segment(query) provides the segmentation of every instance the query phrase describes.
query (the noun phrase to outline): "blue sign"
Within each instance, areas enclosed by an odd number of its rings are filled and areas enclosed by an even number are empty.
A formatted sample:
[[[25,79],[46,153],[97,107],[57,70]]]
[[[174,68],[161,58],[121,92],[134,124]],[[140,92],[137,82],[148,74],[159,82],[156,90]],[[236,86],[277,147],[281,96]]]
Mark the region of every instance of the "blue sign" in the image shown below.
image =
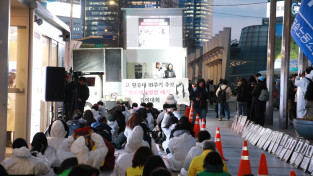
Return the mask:
[[[291,29],[291,35],[303,52],[308,58],[312,63],[313,61],[313,0],[303,0],[299,11],[295,19]]]

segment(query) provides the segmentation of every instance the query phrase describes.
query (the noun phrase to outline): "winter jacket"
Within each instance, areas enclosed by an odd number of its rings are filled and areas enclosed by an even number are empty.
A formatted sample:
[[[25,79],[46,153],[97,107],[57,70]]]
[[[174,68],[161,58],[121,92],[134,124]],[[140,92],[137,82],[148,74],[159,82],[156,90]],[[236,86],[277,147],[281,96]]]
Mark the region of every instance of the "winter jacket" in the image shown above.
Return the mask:
[[[50,133],[50,137],[47,137],[48,142],[48,146],[54,149],[54,152],[58,152],[57,151],[62,142],[66,139],[65,137],[67,132],[66,131],[63,124],[60,120],[55,120],[57,121],[54,121],[51,127]],[[51,166],[54,167],[59,167],[61,163],[59,160],[59,158],[56,158],[56,160],[52,162],[55,163]],[[51,157],[53,155],[56,155],[56,153],[51,153]],[[47,158],[49,158],[48,156]]]
[[[85,138],[82,136],[78,137],[76,140],[71,136],[63,142],[57,152],[57,154],[60,160],[63,161],[68,158],[73,157],[77,157],[78,161],[78,163],[82,164],[86,164],[94,167],[99,169],[105,158],[108,152],[108,149],[104,142],[102,137],[98,134],[94,133],[91,136],[91,140],[95,142],[96,151],[89,151],[89,150],[85,143]]]
[[[203,167],[203,162],[208,153],[212,151],[213,150],[206,150],[199,156],[195,157],[192,161],[188,170],[188,176],[195,176],[200,172],[204,170]],[[224,172],[228,172],[228,170],[225,162],[223,160],[224,165],[223,170]]]
[[[262,102],[259,100],[260,94],[261,96],[261,91],[264,89],[266,89],[267,91],[266,82],[258,82],[253,90],[251,94],[252,96],[252,102],[255,103]]]
[[[235,89],[235,93],[237,94],[237,102],[249,102],[249,100],[251,96],[250,90],[248,86],[240,85]]]
[[[114,153],[115,155],[115,149],[113,145],[108,141],[105,139],[103,139],[108,149],[108,152],[105,158],[104,163],[101,167],[101,171],[102,169],[105,170],[113,170],[114,168],[115,162],[115,158],[116,160]]]
[[[107,113],[107,109],[105,109],[105,107],[101,105],[98,105],[98,110],[102,116],[106,116],[108,112]]]
[[[203,150],[202,147],[202,143],[198,142],[197,141],[196,146],[192,147],[189,151],[184,162],[183,168],[182,168],[180,173],[181,173],[182,176],[186,176],[188,172],[189,167],[192,160],[194,158],[202,154]]]
[[[91,127],[95,129],[98,134],[99,134],[105,139],[110,142],[112,141],[112,134],[111,132],[112,128],[108,125],[102,122],[95,122],[91,124]]]
[[[180,135],[181,136],[171,138],[169,142],[168,148],[171,153],[166,156],[168,158],[169,162],[169,168],[174,171],[180,171],[183,166],[185,160],[188,153],[190,149],[196,145],[196,140],[190,134],[184,133]]]
[[[1,165],[5,168],[9,175],[45,175],[49,173],[50,172],[50,168],[48,163],[46,160],[40,159],[36,157],[33,157],[30,152],[26,147],[22,147],[20,148],[15,148],[12,153],[11,157],[1,162]]]
[[[225,172],[223,172],[223,167],[221,166],[207,166],[204,171],[201,172],[196,175],[199,176],[232,176],[229,173]]]
[[[87,85],[79,85],[78,88],[78,98],[79,98],[81,99],[84,104],[89,97],[89,87],[88,89]]]
[[[208,93],[205,87],[205,85],[203,85],[203,88],[200,88],[199,84],[196,89],[191,93],[191,98],[194,104],[193,103],[193,108],[200,108],[202,109],[207,107],[207,99],[209,99]],[[197,102],[196,98],[200,98],[199,102],[198,100]]]
[[[129,134],[127,138],[127,143],[125,147],[125,153],[119,156],[116,162],[115,168],[116,174],[118,176],[124,176],[126,172],[127,168],[131,167],[132,163],[132,159],[134,154],[138,148],[144,145],[143,138],[143,129],[138,125],[133,129],[132,133]]]
[[[67,121],[67,124],[69,128],[69,135],[70,137],[73,133],[75,129],[77,129],[85,127],[87,123],[87,121],[83,119],[78,119],[80,120],[71,120]]]
[[[216,95],[218,98],[219,92],[220,91],[222,90],[220,89],[225,90],[226,89],[226,102],[229,102],[230,98],[231,98],[232,92],[231,88],[229,86],[222,84],[224,85],[222,85],[219,87],[218,88],[216,91]],[[227,87],[227,89],[225,88]]]
[[[308,73],[305,78],[300,79],[299,77],[296,77],[295,86],[297,86],[298,87],[297,92],[297,118],[302,118],[306,116],[307,115],[312,115],[312,107],[310,107],[310,109],[307,108],[308,104],[312,105],[313,103],[313,102],[308,101],[305,99],[305,95],[307,90],[307,88],[310,82],[307,79],[307,78],[312,80],[313,76],[313,71],[311,71],[309,75]]]
[[[154,129],[154,119],[151,113],[149,113],[148,112],[147,117],[146,121],[147,119],[149,129],[152,130]]]

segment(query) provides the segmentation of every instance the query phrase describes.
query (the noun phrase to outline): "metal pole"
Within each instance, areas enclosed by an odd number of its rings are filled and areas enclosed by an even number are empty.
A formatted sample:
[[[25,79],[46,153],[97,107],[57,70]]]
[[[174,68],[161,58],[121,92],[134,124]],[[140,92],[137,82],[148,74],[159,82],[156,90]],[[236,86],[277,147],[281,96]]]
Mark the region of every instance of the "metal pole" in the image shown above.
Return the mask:
[[[284,9],[284,19],[282,41],[282,49],[281,53],[282,57],[281,62],[281,69],[280,90],[280,118],[279,120],[280,128],[285,129],[289,128],[288,127],[288,95],[288,88],[289,74],[290,54],[290,42],[291,14],[291,0],[285,0]]]
[[[9,46],[9,39],[10,17],[10,0],[1,0],[0,3],[0,32],[1,30],[0,37],[0,78],[1,82],[0,87],[0,122],[1,120],[0,127],[0,161],[4,160],[5,159],[6,149],[6,144],[7,140],[6,136],[7,122],[7,112],[8,90],[8,80]]]
[[[269,100],[266,105],[266,116],[265,122],[268,126],[273,124],[273,109],[274,111],[273,102],[274,80],[274,71],[275,51],[275,45],[276,25],[276,0],[271,0],[270,5],[270,18],[269,22],[268,39],[267,61],[267,85],[269,92]]]
[[[298,74],[303,73],[303,72],[308,66],[308,60],[301,49],[299,47],[298,62]]]

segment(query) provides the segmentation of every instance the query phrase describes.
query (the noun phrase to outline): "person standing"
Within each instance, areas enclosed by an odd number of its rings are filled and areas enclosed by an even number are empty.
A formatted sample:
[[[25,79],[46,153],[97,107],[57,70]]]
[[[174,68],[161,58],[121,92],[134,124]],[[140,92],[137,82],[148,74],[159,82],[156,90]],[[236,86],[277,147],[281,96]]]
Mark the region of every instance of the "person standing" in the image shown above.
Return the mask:
[[[252,102],[252,96],[250,96],[248,103],[248,107],[247,105],[248,111],[248,119],[252,121],[255,121],[254,108]],[[256,85],[256,81],[257,82],[254,76],[250,76],[249,81],[249,91],[252,92]]]
[[[313,102],[306,100],[305,97],[306,92],[308,91],[307,88],[309,84],[312,80],[313,76],[312,68],[310,67],[305,70],[305,78],[304,76],[301,80],[299,76],[297,76],[295,82],[295,86],[297,86],[297,91],[298,89],[297,96],[297,118],[303,118],[306,116],[312,116],[312,112],[313,108],[312,109]]]
[[[243,78],[240,78],[238,82],[238,85],[236,89],[235,88],[235,92],[237,95],[237,115],[240,116],[240,115],[247,116],[247,105],[250,98],[250,92],[249,88],[247,84],[247,80]]]
[[[154,79],[163,79],[164,77],[164,70],[162,68],[160,63],[158,62],[156,62],[156,68],[154,70]]]
[[[86,83],[86,79],[85,77],[81,77],[79,78],[78,93],[78,100],[77,98],[79,110],[82,112],[84,112],[84,108],[86,103],[86,101],[89,97],[89,89]]]
[[[170,63],[169,62],[167,69],[166,71],[165,69],[165,78],[176,78],[176,75],[174,70],[173,69],[173,65]]]
[[[292,81],[291,79],[288,83],[288,110],[289,124],[292,124],[294,118],[295,119],[296,117],[296,107],[295,96],[297,91],[297,87],[295,85],[295,80],[297,75],[295,74],[292,75]]]
[[[265,118],[265,113],[266,101],[261,101],[259,98],[261,94],[262,90],[266,89],[267,90],[266,84],[266,80],[265,77],[261,76],[257,78],[259,79],[258,80],[257,83],[251,94],[252,96],[252,102],[254,109],[255,120],[256,124],[258,124],[262,126],[264,126]]]
[[[194,104],[193,107],[193,116],[192,123],[194,126],[196,115],[199,114],[200,118],[199,120],[202,120],[202,118],[206,119],[206,113],[207,103],[209,99],[207,89],[206,91],[205,85],[205,81],[204,79],[200,79],[198,82],[196,89],[192,93],[191,97]]]
[[[231,88],[227,85],[228,83],[229,82],[225,79],[224,79],[221,86],[217,89],[216,93],[218,104],[218,111],[219,121],[223,120],[222,119],[222,110],[224,110],[226,119],[228,122],[230,118],[229,104],[229,101],[232,93]]]

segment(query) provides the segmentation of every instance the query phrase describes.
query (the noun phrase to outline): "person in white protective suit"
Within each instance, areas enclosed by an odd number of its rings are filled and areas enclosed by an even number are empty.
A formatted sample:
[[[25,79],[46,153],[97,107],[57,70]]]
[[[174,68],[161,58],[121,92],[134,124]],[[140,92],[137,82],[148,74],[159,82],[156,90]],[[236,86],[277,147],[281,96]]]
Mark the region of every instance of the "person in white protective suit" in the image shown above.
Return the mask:
[[[50,168],[48,162],[45,158],[41,158],[32,156],[32,155],[28,149],[27,144],[27,143],[24,139],[18,138],[13,143],[13,149],[12,156],[9,158],[1,162],[1,165],[5,168],[9,175],[45,175],[49,173],[50,172]]]
[[[184,130],[179,130],[174,132],[174,137],[170,139],[168,147],[170,152],[165,158],[168,163],[168,168],[174,171],[180,171],[182,168],[187,155],[189,151],[192,147],[196,146],[196,142],[195,138],[190,135],[188,131]]]
[[[67,138],[69,133],[69,129],[67,125],[64,121],[60,120],[56,120],[49,126],[48,133],[50,137],[47,137],[48,142],[48,146],[54,149],[54,152],[56,152],[59,147],[63,141]],[[59,167],[61,163],[58,158],[54,161],[53,162],[53,167]],[[52,156],[57,154],[53,153],[51,153],[51,157]]]
[[[162,144],[162,148],[165,150],[163,151],[167,151],[169,144],[171,133],[172,131],[175,127],[178,122],[177,118],[172,114],[174,113],[169,112],[169,113],[165,115],[163,120],[161,124],[161,127],[164,134],[166,138],[164,142]]]
[[[79,165],[80,164],[86,164],[96,168],[99,169],[105,158],[108,152],[108,148],[105,144],[103,139],[99,134],[91,132],[91,137],[89,138],[84,136],[80,136],[75,140],[73,136],[68,137],[67,139],[63,141],[57,152],[57,156],[58,156],[62,163],[65,159],[73,157],[77,157]]]
[[[307,88],[310,82],[308,79],[310,79],[312,82],[313,74],[312,68],[307,68],[305,71],[305,77],[301,78],[301,80],[299,76],[296,77],[295,84],[298,88],[297,91],[297,118],[303,118],[307,116],[313,117],[313,102],[309,101],[305,99],[305,95],[307,90]]]
[[[143,137],[143,130],[141,126],[137,125],[133,130],[132,133],[129,134],[127,138],[127,143],[125,147],[125,153],[119,156],[116,162],[115,169],[116,175],[119,176],[125,176],[125,175],[127,168],[131,167],[134,154],[139,147],[144,146]]]
[[[196,143],[196,146],[192,147],[189,151],[187,155],[185,160],[184,161],[183,167],[180,172],[181,175],[183,176],[187,176],[189,167],[193,158],[195,158],[197,156],[201,155],[203,151],[202,142],[206,140],[210,140],[211,136],[209,132],[205,130],[206,131],[199,131],[198,135],[198,139]]]

